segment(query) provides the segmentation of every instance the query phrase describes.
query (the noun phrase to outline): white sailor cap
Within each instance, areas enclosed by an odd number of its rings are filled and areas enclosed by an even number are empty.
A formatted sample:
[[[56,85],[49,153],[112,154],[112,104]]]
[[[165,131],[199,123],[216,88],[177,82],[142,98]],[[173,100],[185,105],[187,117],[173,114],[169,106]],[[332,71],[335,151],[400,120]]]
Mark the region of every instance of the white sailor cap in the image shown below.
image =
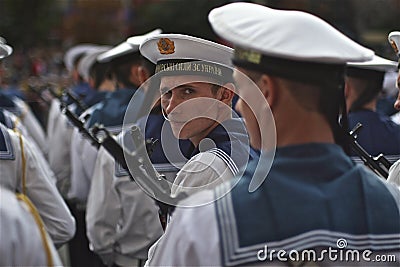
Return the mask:
[[[74,61],[79,57],[91,51],[95,51],[98,46],[99,45],[91,44],[79,44],[77,45],[72,47],[68,49],[64,55],[64,63],[68,71],[70,72],[73,70],[74,66]]]
[[[158,35],[162,33],[162,30],[158,28],[154,30],[149,32],[146,34],[138,36],[133,36],[128,38],[126,41],[128,43],[132,46],[139,50],[140,45],[147,39],[154,36]]]
[[[199,75],[213,77],[220,81],[224,82],[231,81],[232,77],[232,66],[231,59],[233,55],[233,49],[223,45],[207,40],[191,36],[179,34],[160,34],[149,38],[141,44],[140,49],[141,54],[156,65],[156,74],[161,72],[165,75]]]
[[[376,75],[383,79],[384,73],[391,71],[395,71],[397,67],[397,62],[389,60],[376,55],[374,55],[373,59],[368,61],[362,62],[348,62],[347,64],[346,75],[352,77],[367,79],[375,79]]]
[[[388,34],[388,40],[395,52],[398,57],[400,58],[400,31],[394,31]]]
[[[300,11],[278,10],[251,3],[233,3],[212,10],[209,15],[209,20],[214,31],[223,38],[235,45],[235,53],[233,61],[236,65],[263,71],[290,79],[307,82],[321,83],[325,79],[331,80],[336,76],[340,76],[340,72],[343,74],[345,64],[350,61],[359,62],[371,60],[375,52],[358,44],[347,37],[321,19],[313,15]],[[340,64],[341,70],[337,69]]]
[[[102,53],[111,49],[113,47],[109,46],[98,46],[95,50],[88,52],[80,61],[78,65],[78,72],[82,78],[86,81],[90,80],[89,79],[89,75],[91,67],[95,64],[97,57]]]
[[[146,39],[150,37],[161,33],[163,31],[160,29],[156,29],[143,35],[134,36],[130,37],[125,41],[116,46],[108,51],[99,55],[97,59],[97,61],[102,63],[105,62],[109,62],[120,58],[130,54],[137,53],[139,56],[139,47],[142,42]]]
[[[12,54],[13,51],[12,47],[6,44],[6,40],[4,38],[0,37],[0,59],[4,58]]]

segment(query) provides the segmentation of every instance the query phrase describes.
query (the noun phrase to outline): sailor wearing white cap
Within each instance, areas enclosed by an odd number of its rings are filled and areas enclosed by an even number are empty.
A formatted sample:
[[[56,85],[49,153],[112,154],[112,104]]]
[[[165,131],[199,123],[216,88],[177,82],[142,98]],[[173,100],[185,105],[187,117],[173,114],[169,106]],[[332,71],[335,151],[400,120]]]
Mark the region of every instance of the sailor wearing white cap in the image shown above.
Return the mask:
[[[70,154],[71,169],[70,184],[68,195],[68,199],[74,199],[85,202],[90,188],[90,178],[86,174],[90,173],[90,175],[93,171],[97,149],[89,142],[86,139],[78,129],[74,127],[71,139]],[[93,52],[90,52],[81,59],[78,66],[78,70],[81,75],[90,85],[93,90],[83,99],[83,103],[89,108],[105,99],[110,92],[114,91],[115,87],[114,82],[109,76],[109,64],[97,62],[97,57],[101,54],[111,49],[111,47],[100,47]],[[78,107],[75,111],[76,116],[78,116],[85,110],[79,110]],[[88,154],[94,154],[94,157],[88,157]],[[94,65],[96,68],[92,68]]]
[[[97,45],[91,44],[79,44],[70,48],[65,52],[64,57],[64,64],[71,76],[73,85],[78,84],[80,78],[77,68],[80,60],[88,51],[92,51]],[[59,129],[58,124],[59,118],[61,114],[60,107],[60,102],[58,98],[53,98],[49,111],[47,122],[47,135],[50,143],[50,147],[54,148],[53,147],[53,139],[57,139],[53,136],[59,136],[57,130]],[[54,172],[58,175],[57,171]]]
[[[372,59],[373,52],[357,44],[317,17],[303,12],[277,10],[251,3],[234,3],[212,10],[208,17],[214,30],[222,37],[235,45],[234,64],[242,71],[250,76],[258,87],[242,87],[248,84],[237,70],[234,74],[240,96],[244,99],[260,90],[270,106],[276,124],[277,144],[274,160],[269,170],[268,163],[271,159],[271,146],[256,137],[264,131],[268,131],[269,118],[263,114],[257,122],[260,126],[268,125],[258,131],[253,130],[247,108],[243,109],[242,98],[238,103],[249,130],[251,144],[262,151],[259,162],[250,163],[244,175],[230,193],[210,205],[189,209],[177,208],[173,217],[173,221],[156,247],[149,265],[187,266],[213,266],[298,264],[313,261],[312,257],[296,258],[304,250],[322,247],[343,248],[343,239],[352,249],[399,250],[399,189],[388,185],[367,170],[354,164],[335,142],[340,140],[340,128],[336,125],[343,93],[345,64],[349,61],[366,61]],[[230,183],[225,183],[213,192],[207,190],[184,201],[186,205],[201,199],[206,202]],[[263,172],[268,173],[259,188],[250,193],[251,181]],[[253,117],[266,110],[264,106],[256,106]],[[328,256],[314,251],[321,261],[329,261]]]
[[[54,175],[40,153],[17,129],[23,130],[25,128],[17,126],[15,120],[5,112],[0,114],[9,117],[0,120],[8,123],[7,127],[13,127],[14,131],[6,128],[6,126],[0,123],[0,185],[11,191],[25,194],[35,206],[39,213],[44,223],[44,228],[49,234],[55,244],[59,246],[71,239],[75,232],[75,221],[65,203],[59,193],[55,185],[55,179]],[[7,233],[12,235],[17,233]]]
[[[392,31],[388,36],[389,43],[390,43],[399,60],[398,69],[398,75],[397,79],[396,86],[399,90],[398,96],[394,106],[399,112],[396,114],[392,116],[393,122],[394,121],[399,124],[400,124],[400,31]],[[398,185],[400,185],[400,160],[396,161],[391,167],[389,171],[388,181],[396,183]]]
[[[79,62],[77,68],[78,72],[83,79],[88,83],[90,83],[90,72],[93,65],[97,62],[97,57],[101,54],[113,48],[110,46],[98,46],[92,51],[87,52],[82,58]],[[91,86],[92,88],[97,89],[97,87],[95,86]]]
[[[48,164],[45,159],[45,154],[47,150],[47,145],[45,141],[45,134],[39,122],[36,118],[27,104],[20,99],[15,97],[14,98],[0,92],[0,122],[4,124],[11,129],[17,128],[32,145],[33,149],[39,154],[38,156],[44,164]],[[7,45],[4,38],[0,37],[0,59],[4,58],[12,54],[13,50],[11,46]]]
[[[91,92],[91,89],[87,81],[83,78],[81,73],[78,68],[82,59],[87,55],[95,52],[107,47],[108,46],[101,46],[94,44],[79,44],[74,46],[67,50],[64,56],[64,61],[65,65],[71,76],[72,80],[72,87],[68,89],[75,97],[79,99],[83,99],[87,94]],[[68,104],[74,103],[68,96],[66,100]]]
[[[138,48],[133,47],[125,42],[99,54],[96,58],[96,62],[110,65],[109,75],[114,75],[112,79],[114,83],[114,90],[106,95],[104,99],[81,114],[81,118],[90,116],[86,123],[87,128],[91,127],[96,123],[102,124],[114,133],[120,133],[124,115],[127,106],[136,89],[139,85],[136,78],[137,74],[136,70],[140,60],[138,53]],[[78,227],[82,227],[82,234],[80,239],[74,240],[77,244],[84,242],[87,250],[91,245],[91,251],[99,255],[104,262],[104,256],[99,251],[99,245],[95,242],[97,235],[101,236],[104,232],[100,230],[93,235],[91,231],[91,221],[86,219],[87,215],[93,211],[92,205],[105,205],[106,198],[102,198],[103,195],[101,190],[95,190],[94,194],[96,199],[94,204],[87,203],[91,186],[93,181],[92,177],[96,169],[96,161],[99,154],[97,150],[91,145],[87,139],[80,137],[74,145],[71,156],[80,153],[79,159],[70,159],[75,161],[74,180],[75,182],[68,193],[68,197],[71,201],[73,206],[72,210],[78,219]],[[110,188],[108,181],[113,177],[107,177],[103,180],[103,176],[96,176],[94,180],[101,184],[100,188],[108,192]],[[79,252],[72,243],[70,247],[77,256]],[[87,254],[87,260],[94,260],[91,254]],[[96,215],[98,218],[104,214],[98,213]],[[79,162],[80,159],[84,159],[84,162]],[[76,145],[80,145],[77,151]],[[75,135],[80,135],[76,131]],[[106,242],[110,242],[109,238]]]
[[[95,165],[88,163],[92,168],[91,172],[87,171],[84,178],[89,174],[90,186],[89,195],[81,194],[81,201],[87,201],[87,212],[86,216],[87,228],[87,234],[94,252],[98,254],[106,265],[131,266],[139,266],[147,257],[148,248],[156,241],[163,232],[158,217],[158,209],[153,200],[134,182],[130,178],[127,172],[120,167],[103,147],[99,148],[95,161]],[[97,57],[102,62],[109,62],[118,68],[115,73],[120,86],[129,87],[127,83],[136,84],[127,89],[120,88],[114,94],[123,93],[119,97],[115,95],[115,99],[107,99],[103,102],[106,107],[112,101],[122,104],[115,106],[121,110],[120,117],[110,120],[115,113],[112,107],[103,111],[107,120],[97,121],[111,127],[110,122],[120,126],[116,132],[120,131],[128,103],[135,92],[135,88],[140,86],[135,81],[143,82],[154,73],[154,65],[142,58],[139,54],[139,45],[143,40],[162,31],[157,29],[145,35],[130,37],[123,44]],[[147,122],[153,130],[161,128],[157,125],[162,123],[162,121],[149,118]],[[124,138],[132,140],[129,131],[120,133],[115,138],[119,141]],[[130,79],[126,73],[131,73],[132,82],[125,82]],[[85,159],[93,157],[85,152]],[[83,194],[87,188],[78,188]],[[128,70],[124,75],[123,69]],[[151,135],[147,137],[156,137]]]
[[[57,186],[64,197],[66,196],[70,186],[71,169],[70,154],[70,147],[73,129],[71,124],[68,123],[68,119],[61,112],[59,99],[53,98],[49,111],[47,129],[47,142],[49,146],[48,159],[50,165],[57,178]],[[71,74],[73,81],[72,87],[68,89],[74,95],[81,100],[92,91],[88,83],[84,81],[78,71],[78,67],[81,60],[86,54],[95,52],[99,49],[99,45],[89,44],[79,44],[68,49],[65,54],[64,59],[65,66]],[[71,105],[73,102],[68,97],[65,101],[67,105]],[[72,106],[76,109],[76,104]]]
[[[400,126],[395,123],[387,116],[376,112],[376,106],[379,93],[381,92],[385,73],[396,69],[397,63],[380,57],[375,55],[373,59],[367,62],[355,63],[348,63],[346,71],[346,82],[345,89],[346,105],[348,110],[349,130],[353,129],[359,122],[363,126],[357,135],[357,141],[367,152],[373,156],[377,156],[382,153],[389,161],[394,162],[400,158]]]
[[[40,150],[39,153],[44,153],[42,154],[46,156],[48,148],[45,139],[45,134],[43,129],[38,120],[31,110],[28,104],[27,104],[21,99],[15,96],[10,96],[4,93],[0,89],[0,107],[8,110],[16,115],[28,131],[30,136],[35,142]],[[4,58],[12,54],[13,50],[11,46],[7,45],[4,38],[0,37],[0,59]]]
[[[190,36],[177,34],[164,34],[150,38],[143,43],[140,48],[141,53],[156,65],[156,74],[160,79],[161,106],[172,127],[175,137],[182,139],[188,139],[192,142],[194,149],[190,155],[190,159],[183,167],[177,175],[171,189],[172,195],[176,196],[180,193],[192,194],[206,188],[212,188],[221,183],[228,180],[238,173],[240,168],[246,165],[249,159],[256,155],[252,152],[249,156],[248,137],[242,121],[237,118],[232,118],[231,104],[235,89],[233,84],[231,64],[230,60],[233,50],[228,47],[206,40]]]
[[[90,44],[79,44],[70,48],[65,52],[64,57],[64,64],[67,70],[71,76],[73,85],[77,85],[80,79],[80,76],[77,69],[80,59],[88,52],[93,50],[98,45]],[[47,134],[50,141],[54,135],[58,136],[57,133],[52,133],[58,129],[59,129],[57,122],[61,114],[60,107],[60,102],[58,98],[54,98],[51,104],[47,121]],[[51,142],[49,146],[53,147]]]
[[[105,65],[109,68],[106,75],[111,76],[113,72],[117,77],[112,79],[114,87],[111,93],[107,94],[98,104],[85,111],[82,117],[89,116],[91,121],[87,122],[88,127],[93,126],[94,123],[100,123],[108,127],[117,127],[112,131],[119,133],[126,107],[135,91],[140,85],[137,77],[138,73],[137,69],[140,68],[141,62],[139,48],[140,41],[153,34],[159,34],[158,29],[147,34],[128,38],[128,40],[134,40],[135,42],[129,43],[126,41],[110,49],[105,50],[101,47],[102,52],[91,53],[84,57],[78,67],[83,76],[87,76],[89,82],[89,70],[90,64]],[[92,176],[97,155],[97,150],[79,133],[78,129],[74,129],[73,140],[71,144],[72,177],[74,181],[68,194],[69,198],[75,199],[84,203],[86,202],[88,195]],[[114,85],[119,82],[119,85]],[[91,82],[94,82],[92,78]]]
[[[72,238],[75,232],[75,221],[55,185],[55,178],[48,166],[43,164],[43,160],[41,160],[28,141],[22,135],[7,128],[2,124],[0,124],[0,164],[1,174],[0,185],[14,192],[20,192],[26,195],[34,205],[38,211],[46,229],[55,244],[59,246],[68,241]]]

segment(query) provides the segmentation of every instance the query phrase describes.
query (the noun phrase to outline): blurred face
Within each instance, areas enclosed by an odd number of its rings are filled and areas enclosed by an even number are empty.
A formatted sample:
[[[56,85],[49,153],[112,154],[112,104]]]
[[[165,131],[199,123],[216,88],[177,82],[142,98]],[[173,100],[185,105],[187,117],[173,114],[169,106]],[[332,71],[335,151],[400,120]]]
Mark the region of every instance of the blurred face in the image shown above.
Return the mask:
[[[400,111],[400,71],[399,69],[398,75],[397,82],[396,86],[399,90],[397,99],[394,105],[395,109],[398,109],[396,110]]]
[[[184,139],[190,139],[195,146],[213,129],[218,125],[218,116],[220,112],[219,102],[217,98],[218,94],[214,94],[213,89],[214,85],[201,80],[205,79],[194,76],[170,76],[162,77],[160,86],[161,96],[161,104],[170,122],[174,134],[177,138]]]

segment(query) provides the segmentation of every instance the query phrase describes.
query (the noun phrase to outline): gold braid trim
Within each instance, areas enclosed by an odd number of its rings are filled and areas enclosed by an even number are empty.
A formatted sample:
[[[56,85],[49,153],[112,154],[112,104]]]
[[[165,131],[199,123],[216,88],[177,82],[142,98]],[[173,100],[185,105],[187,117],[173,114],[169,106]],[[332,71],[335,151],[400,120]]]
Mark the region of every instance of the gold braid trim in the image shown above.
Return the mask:
[[[46,231],[44,227],[44,224],[38,212],[33,204],[26,195],[19,193],[16,194],[18,200],[22,201],[28,205],[29,211],[32,215],[39,229],[43,245],[46,255],[47,261],[47,265],[51,267],[55,266],[54,265],[52,256],[50,248],[46,234]]]
[[[47,265],[51,267],[54,266],[53,259],[51,253],[50,247],[46,235],[46,231],[44,227],[44,224],[37,210],[33,204],[29,199],[26,194],[27,189],[26,188],[26,160],[24,150],[24,145],[22,136],[18,129],[14,127],[14,132],[18,135],[20,143],[21,152],[22,170],[22,193],[17,193],[16,195],[19,200],[27,204],[29,211],[33,216],[36,223],[39,229],[43,245],[46,255],[47,261]],[[18,122],[16,121],[15,125]]]
[[[21,152],[22,170],[22,194],[26,195],[26,159],[25,157],[23,139],[21,133],[15,128],[14,127],[14,132],[18,135],[20,143]]]

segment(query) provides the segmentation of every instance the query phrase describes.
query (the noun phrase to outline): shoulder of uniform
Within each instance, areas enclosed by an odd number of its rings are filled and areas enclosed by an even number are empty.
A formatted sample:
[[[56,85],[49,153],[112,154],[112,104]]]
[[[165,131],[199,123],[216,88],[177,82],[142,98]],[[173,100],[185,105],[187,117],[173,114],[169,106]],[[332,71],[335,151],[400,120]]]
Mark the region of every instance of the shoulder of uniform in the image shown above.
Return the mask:
[[[7,128],[4,125],[0,124],[0,160],[15,160],[15,156],[14,149],[11,139],[10,135]]]
[[[6,127],[10,129],[14,128],[14,116],[16,116],[6,110],[0,108],[0,123],[4,124]]]

